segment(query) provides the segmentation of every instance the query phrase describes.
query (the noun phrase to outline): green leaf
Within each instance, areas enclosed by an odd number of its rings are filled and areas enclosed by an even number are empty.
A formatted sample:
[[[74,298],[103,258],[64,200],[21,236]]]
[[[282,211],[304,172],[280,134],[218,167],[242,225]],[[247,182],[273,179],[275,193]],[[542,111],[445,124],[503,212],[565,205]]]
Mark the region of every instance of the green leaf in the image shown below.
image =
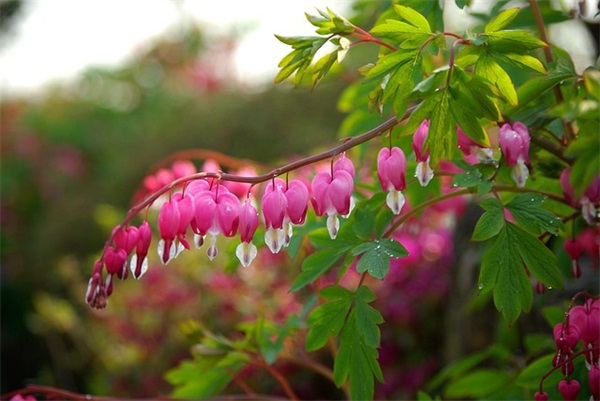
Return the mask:
[[[378,240],[361,244],[353,248],[351,252],[356,256],[362,254],[356,268],[358,273],[363,273],[367,270],[371,276],[378,279],[383,279],[387,274],[389,270],[391,257],[398,258],[403,257],[408,255],[408,251],[398,242],[389,238]]]
[[[390,39],[397,43],[402,43],[401,48],[405,49],[412,48],[417,48],[425,42],[433,34],[424,32],[419,28],[401,21],[388,19],[385,23],[377,25],[370,31],[370,33],[381,38]]]
[[[489,369],[479,369],[463,376],[448,385],[444,392],[445,397],[452,398],[484,398],[502,389],[506,386],[510,384],[510,379],[507,373],[501,371]]]
[[[511,64],[516,66],[520,68],[525,67],[544,74],[547,72],[546,69],[540,60],[532,56],[524,54],[509,53],[505,53],[503,59],[507,61]]]
[[[521,226],[535,234],[540,234],[540,230],[545,230],[552,234],[557,235],[559,230],[564,228],[561,219],[552,213],[540,207],[547,201],[547,197],[536,193],[528,193],[518,195],[505,206],[511,213]]]
[[[557,259],[553,252],[548,249],[539,239],[514,224],[508,224],[507,229],[521,259],[530,272],[535,278],[549,287],[558,288],[562,287],[563,278],[557,266]]]
[[[554,357],[554,353],[538,358],[529,364],[519,375],[516,380],[515,384],[519,386],[534,390],[538,389],[540,384],[540,378],[544,376],[552,367],[552,361]],[[558,384],[560,380],[564,378],[559,369],[549,375],[544,381],[544,386],[547,388],[552,388]]]
[[[377,350],[380,340],[379,324],[383,323],[383,319],[380,313],[368,304],[375,300],[375,294],[365,286],[361,286],[356,293],[355,306],[350,312],[341,333],[339,347],[334,364],[334,382],[339,387],[348,379],[352,400],[365,400],[373,398],[374,390],[374,378],[383,383],[383,375],[377,360],[378,354]]]
[[[484,53],[479,58],[476,64],[475,74],[489,81],[495,85],[503,96],[511,105],[516,106],[518,103],[518,99],[516,91],[509,76],[503,68],[490,56]]]
[[[484,241],[498,234],[504,225],[504,218],[501,205],[499,209],[489,210],[487,211],[481,216],[476,225],[472,236],[472,240],[477,241]],[[497,200],[491,198],[487,200],[492,200],[500,204]]]
[[[429,23],[425,17],[413,9],[412,8],[399,5],[394,5],[394,9],[398,15],[406,21],[418,28],[422,31],[428,33],[432,33]]]
[[[507,30],[505,31],[500,31],[491,33],[487,33],[488,41],[488,45],[491,50],[501,53],[514,53],[521,54],[527,51],[543,47],[547,45],[542,41],[530,35],[529,31],[517,30]]]
[[[306,351],[314,351],[320,349],[327,343],[329,336],[337,337],[343,327],[354,297],[354,293],[339,286],[327,287],[321,291],[321,296],[330,301],[315,308],[309,315],[307,321],[309,328],[306,340]]]
[[[302,262],[302,272],[297,277],[293,283],[290,290],[291,292],[295,292],[316,280],[319,277],[327,272],[345,253],[347,249],[341,248],[333,248],[329,249],[324,249],[310,255]]]
[[[175,389],[170,395],[175,398],[198,399],[212,397],[220,393],[229,383],[232,379],[232,375],[240,371],[250,361],[250,357],[246,353],[232,351],[224,356],[208,356],[199,361],[184,361],[177,367],[167,372],[165,377],[168,382],[174,385]]]
[[[510,8],[505,10],[501,12],[485,26],[484,31],[486,33],[490,33],[502,30],[511,22],[512,22],[519,12],[519,8],[515,7],[516,8]]]
[[[493,289],[493,297],[495,306],[502,314],[505,321],[510,325],[515,322],[522,310],[527,311],[531,307],[532,297],[532,289],[523,264],[515,247],[515,242],[506,227],[507,223],[501,230],[496,239],[487,250],[484,256],[481,268],[478,286],[479,290],[486,292]]]
[[[439,160],[452,160],[457,143],[456,132],[456,124],[452,117],[450,106],[450,95],[448,90],[442,90],[440,96],[439,103],[436,108],[435,112],[430,118],[430,123],[429,132],[427,137],[425,146],[429,148],[432,162],[435,166]]]
[[[419,52],[414,50],[407,51],[402,49],[386,55],[380,58],[375,66],[369,70],[365,82],[381,78],[391,72],[396,70],[416,57]]]
[[[583,77],[584,79],[584,85],[587,91],[595,100],[600,102],[600,70],[589,68],[584,71]]]
[[[337,51],[334,51],[320,58],[315,64],[312,71],[312,87],[315,88],[322,79],[329,71],[337,59]]]

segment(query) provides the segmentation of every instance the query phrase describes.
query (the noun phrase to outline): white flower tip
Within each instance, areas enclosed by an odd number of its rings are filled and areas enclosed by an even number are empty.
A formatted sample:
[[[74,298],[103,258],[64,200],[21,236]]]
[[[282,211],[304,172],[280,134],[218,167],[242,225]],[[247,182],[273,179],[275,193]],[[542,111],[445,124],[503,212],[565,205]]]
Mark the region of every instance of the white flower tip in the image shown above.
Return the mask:
[[[401,210],[405,203],[405,198],[401,191],[396,190],[394,189],[390,189],[386,198],[386,204],[395,215],[398,215],[401,211]]]
[[[327,226],[329,234],[331,239],[335,239],[339,230],[339,221],[337,217],[337,215],[333,214],[334,215],[329,215],[327,219]]]
[[[581,199],[581,208],[582,216],[587,223],[591,226],[593,226],[596,224],[596,220],[599,218],[598,214],[599,212],[594,205],[586,196]]]
[[[523,160],[520,157],[518,161],[511,171],[511,176],[519,188],[524,187],[529,175],[529,171]]]
[[[207,250],[207,255],[209,259],[211,261],[215,259],[218,254],[218,250],[216,246],[216,236],[211,236],[210,239],[210,245]]]
[[[430,166],[428,161],[424,162],[418,162],[415,173],[415,177],[417,177],[420,185],[424,187],[428,185],[434,175],[434,173]]]
[[[248,267],[257,256],[257,247],[253,243],[241,242],[236,248],[236,255],[243,267]]]
[[[284,245],[285,241],[285,234],[283,229],[275,229],[271,227],[265,233],[265,242],[272,253],[275,254],[279,252]]]
[[[132,275],[135,279],[140,279],[146,272],[148,268],[148,259],[146,256],[141,262],[139,272],[137,271],[138,263],[138,258],[137,254],[133,254],[130,263],[130,268]]]

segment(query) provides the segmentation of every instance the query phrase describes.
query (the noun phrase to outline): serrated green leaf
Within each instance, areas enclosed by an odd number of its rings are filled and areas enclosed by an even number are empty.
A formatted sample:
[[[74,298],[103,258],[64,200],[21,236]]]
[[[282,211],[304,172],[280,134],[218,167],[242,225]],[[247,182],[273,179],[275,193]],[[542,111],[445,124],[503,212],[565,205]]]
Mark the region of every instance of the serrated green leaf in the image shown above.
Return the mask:
[[[314,351],[323,347],[327,342],[329,336],[337,337],[343,326],[353,301],[354,293],[338,286],[331,286],[322,290],[321,295],[330,301],[323,304],[314,309],[309,315],[307,321],[309,328],[305,346],[307,351]]]
[[[367,270],[372,277],[382,280],[386,276],[389,270],[390,265],[390,261],[388,256],[381,252],[377,250],[369,250],[362,255],[357,264],[356,269],[358,273],[363,273]]]
[[[494,92],[494,88],[492,83],[479,76],[466,74],[461,68],[455,67],[454,72],[457,82],[457,91],[452,95],[461,106],[470,110],[478,117],[483,117],[493,121],[497,121],[501,120],[501,115],[497,103],[492,100],[496,98]],[[484,146],[489,146],[489,140],[485,134],[486,140],[482,142],[477,141],[476,138],[472,138],[477,142]]]
[[[355,306],[350,312],[341,333],[339,347],[334,364],[334,382],[339,387],[348,379],[352,400],[364,400],[373,398],[374,390],[374,377],[383,382],[383,375],[377,360],[378,355],[377,350],[380,339],[380,332],[378,327],[383,321],[381,314],[369,305],[376,297],[367,287],[361,286],[356,293]]]
[[[545,93],[564,80],[572,79],[576,75],[567,68],[557,69],[555,68],[549,72],[548,77],[535,77],[527,81],[517,89],[517,96],[519,100],[519,104],[514,106],[507,107],[504,112],[507,115],[512,115],[523,109],[526,106],[532,101],[540,97]]]
[[[487,33],[488,41],[488,45],[491,50],[500,52],[501,53],[515,53],[520,54],[527,51],[542,47],[546,47],[546,44],[542,41],[530,35],[529,31],[519,30],[506,30],[504,31],[499,31],[491,33]]]
[[[541,282],[552,288],[561,288],[563,281],[562,276],[557,266],[557,259],[553,252],[543,245],[539,239],[514,224],[507,224],[507,229],[517,251],[521,259],[532,275]]]
[[[493,198],[487,198],[480,202],[480,206],[485,210],[491,212],[502,212],[503,206],[497,199]]]
[[[465,134],[476,142],[485,147],[491,147],[490,142],[487,134],[478,120],[478,117],[473,110],[473,108],[468,108],[468,102],[465,102],[465,92],[457,91],[452,88],[448,89],[451,95],[449,104],[451,113],[454,118],[455,123],[462,129]]]
[[[413,9],[412,8],[399,5],[394,5],[394,9],[399,16],[409,23],[418,28],[422,31],[428,33],[432,33],[429,23],[425,17]]]
[[[516,91],[509,76],[503,68],[490,56],[486,54],[482,54],[479,58],[476,64],[475,74],[489,81],[495,85],[503,96],[511,105],[516,106],[518,103],[518,99]]]
[[[509,231],[506,226],[500,231],[494,242],[487,249],[483,259],[478,284],[479,290],[483,292],[493,290],[493,297],[495,306],[502,314],[505,321],[510,325],[517,319],[522,310],[527,311],[531,306],[533,296],[530,283],[516,248],[516,240],[510,237]]]
[[[424,146],[430,149],[431,160],[434,165],[441,160],[452,160],[457,143],[456,132],[456,124],[452,116],[450,108],[450,95],[448,90],[442,90],[440,96],[439,103],[434,113],[430,116],[430,123],[429,132]]]
[[[561,219],[552,213],[540,207],[547,201],[547,197],[536,193],[528,193],[519,195],[509,202],[506,207],[522,227],[538,235],[542,229],[556,235],[560,229],[564,228]]]
[[[502,30],[515,19],[520,10],[519,8],[515,7],[516,8],[511,8],[504,10],[498,14],[495,18],[485,25],[484,32],[486,33],[490,33]]]
[[[532,56],[524,54],[508,53],[503,54],[505,60],[509,61],[509,63],[516,66],[520,68],[525,67],[544,74],[547,72],[546,69],[540,60]]]
[[[389,19],[385,23],[377,25],[370,31],[370,33],[379,37],[392,40],[397,43],[405,43],[401,46],[403,49],[416,48],[423,44],[432,34],[424,32],[418,28],[414,26],[401,21]]]
[[[386,55],[380,58],[375,66],[369,70],[365,82],[366,83],[373,80],[379,79],[391,72],[396,70],[412,59],[414,59],[418,52],[413,50],[399,50],[397,51]]]
[[[337,59],[337,51],[334,51],[320,58],[315,64],[313,68],[312,75],[312,84],[313,90],[322,79],[329,71]]]
[[[345,253],[347,249],[341,248],[335,248],[331,249],[324,249],[308,256],[302,263],[302,272],[297,276],[292,285],[290,291],[295,292],[309,284],[328,271]]]
[[[501,210],[494,211],[487,211],[481,216],[476,225],[471,239],[474,241],[483,241],[488,239],[498,234],[502,228],[504,224],[504,219],[503,214]]]

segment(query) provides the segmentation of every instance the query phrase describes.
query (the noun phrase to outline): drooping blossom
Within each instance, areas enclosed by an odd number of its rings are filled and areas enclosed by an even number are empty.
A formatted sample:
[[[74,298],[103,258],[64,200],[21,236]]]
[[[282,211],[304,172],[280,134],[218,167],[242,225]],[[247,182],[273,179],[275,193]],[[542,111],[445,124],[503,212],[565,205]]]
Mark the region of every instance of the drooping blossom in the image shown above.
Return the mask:
[[[123,249],[128,257],[132,252],[138,242],[139,238],[139,232],[138,228],[134,226],[130,226],[126,228],[122,228],[118,226],[113,230],[114,236],[114,242],[117,249]],[[127,278],[128,271],[125,264],[122,270],[117,273],[117,276],[122,279]]]
[[[556,345],[556,353],[552,361],[553,367],[561,366],[561,370],[564,375],[570,375],[574,370],[574,366],[571,357],[580,339],[580,333],[579,328],[575,325],[559,323],[553,328],[553,334]]]
[[[464,132],[458,125],[457,128],[458,147],[462,152],[469,162],[473,156],[478,163],[491,164],[495,163],[494,154],[493,149],[485,147],[476,142],[464,133]]]
[[[558,385],[558,391],[563,397],[565,401],[575,401],[578,394],[580,390],[580,383],[576,380],[570,379],[568,380],[561,380]]]
[[[501,127],[499,137],[499,142],[501,150],[506,160],[507,166],[512,167],[511,176],[516,183],[518,187],[523,187],[529,175],[529,171],[526,164],[530,164],[529,155],[530,137],[527,127],[520,122],[516,122],[511,125],[507,123]]]
[[[128,256],[125,249],[120,249],[110,246],[105,251],[103,256],[104,264],[109,275],[116,275],[120,278],[126,277],[123,271],[126,267],[127,257]]]
[[[309,192],[306,184],[299,180],[293,180],[288,184],[280,178],[275,178],[272,183],[267,184],[262,198],[263,214],[267,230],[265,232],[265,241],[272,253],[278,253],[282,247],[288,246],[292,235],[292,224],[303,224],[305,219],[308,206],[309,196]]]
[[[176,179],[191,175],[197,172],[195,165],[189,161],[179,160],[174,162],[171,168],[174,178]]]
[[[151,243],[152,233],[148,223],[146,220],[138,227],[138,240],[136,244],[136,252],[132,256],[130,263],[130,267],[132,274],[135,279],[139,279],[148,269],[148,260],[147,255]]]
[[[193,197],[194,196],[189,193],[178,192],[172,195],[172,201],[176,201],[179,212],[179,222],[177,232],[177,241],[186,249],[190,249],[190,245],[185,236],[187,231],[187,229],[195,215],[195,201]]]
[[[187,228],[194,216],[195,206],[193,196],[188,193],[176,192],[171,198],[162,205],[158,218],[158,223],[161,239],[158,244],[158,253],[163,263],[166,264],[170,261],[178,256],[184,248],[189,250],[190,246],[185,236]]]
[[[539,392],[539,391],[534,394],[534,401],[547,401],[548,399],[548,393],[546,392]]]
[[[412,146],[415,153],[415,156],[417,163],[415,174],[421,186],[426,187],[434,175],[434,173],[430,166],[430,154],[428,149],[426,150],[424,145],[428,134],[430,123],[428,119],[425,119],[414,133]]]
[[[258,226],[258,213],[255,207],[251,203],[248,198],[240,208],[239,217],[239,224],[238,228],[242,242],[236,247],[236,255],[243,267],[248,267],[257,255],[257,247],[252,242],[253,236]]]
[[[592,181],[579,198],[576,198],[574,189],[570,182],[571,167],[567,167],[561,174],[560,179],[561,186],[566,199],[573,208],[581,208],[582,216],[587,223],[591,225],[596,224],[596,221],[600,204],[600,175],[597,175]]]
[[[564,242],[564,248],[567,253],[572,260],[571,275],[574,278],[579,278],[581,275],[581,269],[579,261],[580,256],[583,250],[583,247],[580,241],[577,239],[566,238]]]
[[[339,229],[339,222],[337,215],[347,216],[351,211],[353,186],[354,184],[353,178],[354,168],[350,160],[346,158],[342,155],[333,165],[333,176],[328,172],[321,172],[315,175],[312,181],[312,196],[311,201],[318,217],[327,214],[327,227],[331,238],[334,240]]]
[[[584,305],[577,306],[571,309],[570,313],[571,325],[577,327],[586,352],[586,360],[589,365],[598,364],[600,341],[600,301],[591,299],[588,299]]]
[[[232,194],[224,186],[216,185],[210,190],[205,190],[197,192],[194,196],[195,202],[195,215],[191,222],[191,227],[195,234],[195,242],[197,247],[201,246],[206,235],[210,235],[210,244],[207,253],[208,257],[212,260],[217,256],[216,239],[217,235],[221,234],[227,237],[231,237],[235,235],[238,227],[240,203],[238,198]]]
[[[399,214],[405,202],[405,198],[402,192],[406,187],[405,175],[406,173],[406,158],[402,150],[396,146],[392,148],[382,148],[378,154],[377,163],[377,175],[383,190],[388,191],[386,198],[386,204],[392,210],[395,215]]]
[[[590,388],[590,392],[592,393],[593,400],[600,400],[600,368],[597,363],[591,366],[588,375],[588,383]]]

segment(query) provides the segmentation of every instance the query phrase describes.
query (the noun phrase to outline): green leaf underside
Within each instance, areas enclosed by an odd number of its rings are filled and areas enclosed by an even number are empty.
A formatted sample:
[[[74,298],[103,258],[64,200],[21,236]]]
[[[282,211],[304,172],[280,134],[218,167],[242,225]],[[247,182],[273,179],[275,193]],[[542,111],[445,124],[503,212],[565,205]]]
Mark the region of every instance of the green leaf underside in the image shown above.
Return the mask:
[[[213,397],[221,392],[229,384],[232,379],[232,374],[236,374],[251,360],[247,354],[240,352],[231,352],[222,356],[204,356],[202,360],[186,361],[182,362],[178,367],[167,372],[166,377],[167,381],[176,387],[171,396],[175,398],[185,398],[192,399]],[[201,376],[203,380],[197,380]]]
[[[511,8],[504,10],[497,15],[494,19],[487,23],[484,29],[484,33],[490,33],[502,30],[511,22],[512,22],[519,12],[520,9],[515,7],[516,8]]]
[[[354,293],[339,286],[332,286],[326,288],[321,291],[322,296],[329,301],[317,307],[309,314],[307,322],[310,328],[306,341],[306,351],[314,351],[320,349],[327,343],[329,336],[337,337],[343,326],[353,301]]]
[[[562,220],[552,213],[540,207],[547,201],[547,197],[536,193],[520,194],[505,206],[511,213],[522,227],[538,235],[542,229],[556,235],[563,226]]]
[[[550,287],[562,287],[562,277],[556,265],[557,261],[553,253],[540,242],[536,237],[519,227],[509,222],[505,222],[496,239],[488,248],[484,256],[481,268],[478,287],[482,292],[493,291],[493,296],[496,307],[502,314],[506,322],[511,326],[516,320],[522,311],[527,311],[531,308],[533,294],[530,281],[525,270],[526,266],[536,279]]]
[[[375,299],[375,295],[367,287],[361,286],[356,293],[354,308],[350,312],[341,333],[338,352],[334,364],[334,382],[339,388],[347,379],[350,387],[351,399],[356,400],[372,399],[374,392],[374,378],[383,383],[383,374],[377,360],[378,354],[377,350],[380,340],[379,324],[383,323],[383,319],[380,313],[368,304]]]
[[[302,263],[302,271],[293,282],[290,291],[292,292],[297,291],[302,288],[311,283],[319,277],[324,274],[346,253],[347,249],[345,248],[331,248],[327,249],[324,249],[308,256]]]

